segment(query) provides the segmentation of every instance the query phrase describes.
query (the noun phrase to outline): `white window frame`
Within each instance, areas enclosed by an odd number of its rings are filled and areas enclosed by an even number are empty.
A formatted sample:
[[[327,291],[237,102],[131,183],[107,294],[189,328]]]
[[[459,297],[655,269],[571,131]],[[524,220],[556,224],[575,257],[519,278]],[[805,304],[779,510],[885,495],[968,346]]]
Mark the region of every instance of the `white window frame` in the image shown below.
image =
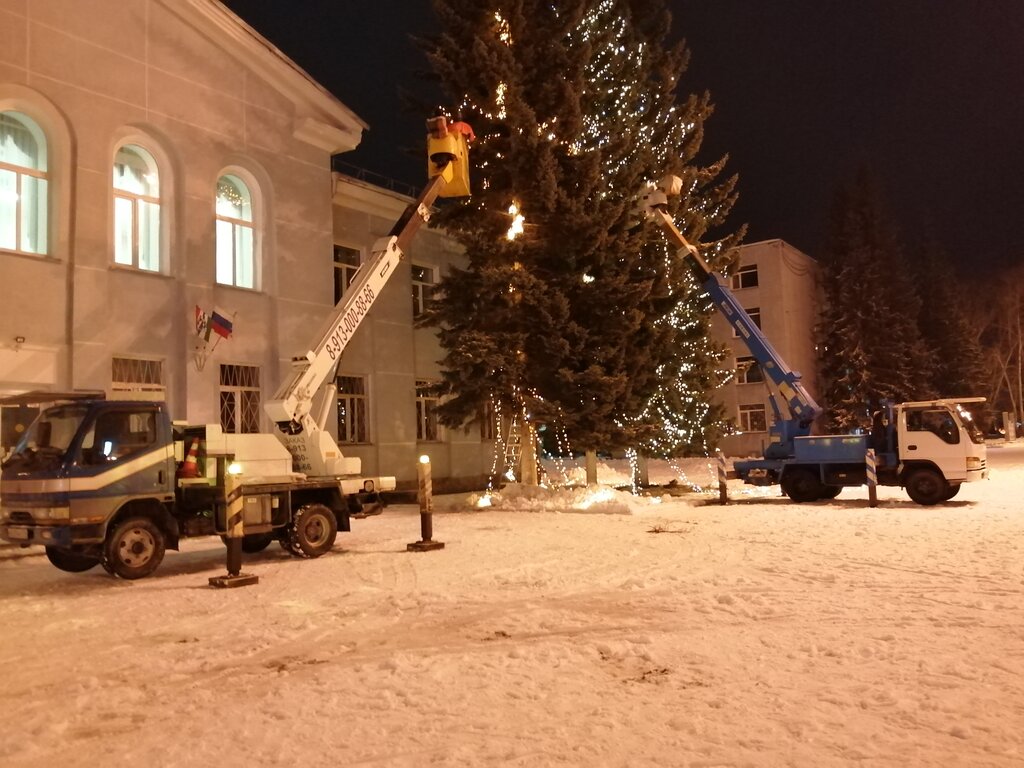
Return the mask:
[[[745,384],[764,383],[764,378],[762,370],[753,356],[738,356],[736,359],[736,384]]]
[[[259,291],[260,277],[260,235],[257,211],[258,187],[250,176],[237,169],[227,169],[218,175],[215,187],[215,279],[218,284]],[[241,216],[234,216],[224,212],[219,204],[221,183],[226,180],[234,186],[241,184],[247,196],[248,218],[243,214],[246,203],[243,198]],[[244,259],[247,263],[249,279],[239,278]],[[248,235],[247,253],[240,253],[240,242]],[[230,250],[230,271],[226,256]]]
[[[13,109],[4,109],[0,114],[8,115],[30,133],[37,144],[38,154],[36,161],[38,168],[0,161],[0,172],[13,174],[14,180],[13,199],[14,238],[13,247],[0,244],[0,249],[10,252],[40,256],[48,254],[49,220],[49,193],[50,179],[48,171],[48,146],[47,137],[37,122],[27,114]],[[26,204],[29,194],[25,192],[26,185],[33,186],[32,205],[35,217],[39,218],[34,227],[35,245],[26,241],[30,236],[25,232]]]
[[[768,423],[767,420],[767,409],[763,403],[756,404],[742,404],[738,406],[738,417],[737,422],[739,430],[744,433],[761,432],[767,432]]]
[[[115,153],[113,189],[114,204],[113,209],[114,248],[113,258],[116,265],[152,272],[163,272],[164,268],[162,227],[163,223],[160,189],[160,170],[154,155],[145,147],[135,143],[125,143],[120,145]],[[146,176],[153,175],[151,182],[157,194],[149,194],[119,187],[117,181],[118,158],[122,152],[132,152],[146,167]],[[124,202],[128,207],[129,251],[128,260],[119,259],[118,246],[122,225],[121,216],[126,207],[118,202]],[[155,211],[155,222],[149,222],[150,230],[146,238],[142,236],[143,223],[149,218],[144,214],[148,211]]]
[[[758,268],[756,264],[742,266],[730,278],[732,290],[738,290],[750,288],[754,288],[759,286]]]
[[[747,314],[753,323],[757,328],[761,329],[762,325],[761,316],[761,307],[751,307],[749,308],[744,308]],[[739,338],[740,334],[734,325],[732,328],[732,334],[733,338]]]
[[[351,284],[366,258],[362,249],[338,243],[334,243],[334,300],[336,305],[346,295]],[[356,263],[352,263],[353,256]],[[344,256],[350,257],[345,260]]]
[[[349,444],[370,444],[368,380],[366,376],[338,375],[336,380],[337,386],[337,406],[338,442]]]
[[[111,366],[111,391],[113,399],[162,402],[166,400],[166,386],[163,360],[120,355],[112,357]]]
[[[258,433],[260,429],[261,400],[260,375],[260,367],[244,364],[221,364],[218,395],[221,428],[226,433]]]
[[[442,442],[442,434],[437,412],[441,400],[438,396],[428,393],[427,389],[437,382],[424,379],[416,379],[416,437],[418,442]]]
[[[435,266],[419,263],[411,262],[411,271],[413,314],[414,319],[423,314],[433,299],[438,281],[438,270]],[[417,272],[421,271],[422,277]]]

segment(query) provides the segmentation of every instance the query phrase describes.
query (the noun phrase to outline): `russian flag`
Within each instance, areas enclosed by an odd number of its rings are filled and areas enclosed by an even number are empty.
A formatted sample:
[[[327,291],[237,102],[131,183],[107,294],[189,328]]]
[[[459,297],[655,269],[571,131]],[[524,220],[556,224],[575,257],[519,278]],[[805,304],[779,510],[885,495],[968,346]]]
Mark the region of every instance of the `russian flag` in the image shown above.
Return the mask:
[[[209,323],[209,327],[215,333],[224,338],[228,338],[231,334],[233,330],[233,324],[227,312],[218,307],[213,310]]]

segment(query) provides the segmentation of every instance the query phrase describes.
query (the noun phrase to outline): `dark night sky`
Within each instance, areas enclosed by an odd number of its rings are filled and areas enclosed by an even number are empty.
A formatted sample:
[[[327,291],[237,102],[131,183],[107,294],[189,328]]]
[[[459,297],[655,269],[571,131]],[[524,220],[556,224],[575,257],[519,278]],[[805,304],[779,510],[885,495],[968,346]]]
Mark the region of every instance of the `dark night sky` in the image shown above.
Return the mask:
[[[747,241],[781,237],[813,256],[820,248],[828,209],[836,185],[867,164],[882,181],[888,211],[906,235],[927,232],[941,239],[964,267],[1019,261],[1016,227],[1024,212],[1024,90],[1024,1],[1007,0],[671,0],[676,34],[686,39],[693,57],[680,92],[709,90],[717,110],[707,125],[702,162],[730,153],[729,170],[739,174],[739,199],[732,221],[751,225]],[[422,185],[423,161],[401,150],[421,145],[424,116],[404,111],[399,96],[401,87],[434,98],[434,92],[416,76],[426,65],[409,41],[409,33],[435,31],[429,0],[306,0],[295,4],[272,0],[230,0],[226,4],[370,124],[359,149],[341,159],[414,186]]]

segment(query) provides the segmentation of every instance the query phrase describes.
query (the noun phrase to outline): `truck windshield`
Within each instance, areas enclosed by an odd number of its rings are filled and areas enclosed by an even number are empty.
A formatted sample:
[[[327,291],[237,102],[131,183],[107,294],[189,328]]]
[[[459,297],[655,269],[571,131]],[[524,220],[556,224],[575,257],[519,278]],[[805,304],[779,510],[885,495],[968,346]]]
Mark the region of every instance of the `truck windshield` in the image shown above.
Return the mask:
[[[967,432],[972,443],[979,444],[984,444],[984,435],[974,420],[972,413],[958,404],[956,407],[957,414],[962,425]]]
[[[18,443],[12,453],[3,464],[4,468],[17,465],[21,469],[40,469],[57,465],[67,451],[86,415],[88,408],[84,405],[65,405],[51,408],[43,412],[32,424]]]

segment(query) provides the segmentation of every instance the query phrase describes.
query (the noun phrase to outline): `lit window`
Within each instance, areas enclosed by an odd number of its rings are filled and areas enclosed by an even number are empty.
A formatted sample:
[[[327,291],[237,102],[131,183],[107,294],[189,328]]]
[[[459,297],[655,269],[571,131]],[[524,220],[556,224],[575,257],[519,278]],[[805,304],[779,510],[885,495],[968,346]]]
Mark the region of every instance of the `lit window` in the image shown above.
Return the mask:
[[[412,290],[413,316],[418,317],[428,308],[434,296],[434,292],[437,281],[436,272],[434,268],[422,265],[412,264]]]
[[[2,112],[0,116],[0,248],[24,253],[43,254],[47,252],[48,203],[47,146],[43,132],[31,118],[18,112]]]
[[[736,383],[741,384],[764,382],[762,371],[760,367],[752,356],[736,357]]]
[[[756,264],[740,267],[738,271],[731,277],[731,287],[733,290],[757,287],[759,283],[758,280],[758,269]]]
[[[254,366],[234,365],[220,365],[220,420],[222,430],[226,433],[255,433],[259,431],[260,391],[259,368]]]
[[[425,380],[416,380],[416,389],[417,441],[436,441],[440,440],[437,410],[439,403],[439,398],[431,392],[432,382]]]
[[[334,301],[336,305],[346,293],[361,265],[361,254],[360,250],[340,245],[334,244]]]
[[[119,357],[113,357],[112,362],[112,372],[111,389],[115,399],[133,400],[165,401],[166,393],[162,364],[161,360]]]
[[[217,184],[216,213],[216,279],[218,283],[252,289],[256,287],[254,222],[252,196],[247,184],[238,177],[230,174],[221,177]]]
[[[118,149],[113,167],[114,205],[114,263],[151,271],[160,271],[160,199],[158,170],[152,155],[141,147],[130,145]]]
[[[368,401],[366,381],[365,377],[349,376],[337,376],[338,438],[338,443],[368,443]]]
[[[738,427],[741,432],[763,432],[767,431],[767,425],[766,410],[764,404],[756,404],[752,405],[739,405],[739,412]]]

